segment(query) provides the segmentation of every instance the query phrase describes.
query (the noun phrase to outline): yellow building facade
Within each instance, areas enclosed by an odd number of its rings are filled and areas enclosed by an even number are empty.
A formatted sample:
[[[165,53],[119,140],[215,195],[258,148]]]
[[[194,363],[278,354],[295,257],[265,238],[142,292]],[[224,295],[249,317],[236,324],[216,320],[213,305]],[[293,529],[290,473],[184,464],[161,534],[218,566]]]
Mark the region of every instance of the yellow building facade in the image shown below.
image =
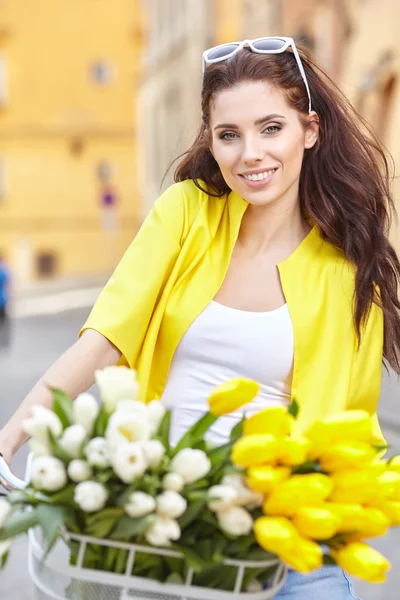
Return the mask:
[[[14,271],[17,282],[25,283],[42,276],[104,273],[112,268],[136,232],[142,217],[141,199],[137,189],[134,92],[139,74],[142,23],[140,3],[133,0],[119,0],[117,11],[114,3],[91,0],[39,0],[33,3],[22,0],[4,0],[0,5],[0,252],[4,254]]]

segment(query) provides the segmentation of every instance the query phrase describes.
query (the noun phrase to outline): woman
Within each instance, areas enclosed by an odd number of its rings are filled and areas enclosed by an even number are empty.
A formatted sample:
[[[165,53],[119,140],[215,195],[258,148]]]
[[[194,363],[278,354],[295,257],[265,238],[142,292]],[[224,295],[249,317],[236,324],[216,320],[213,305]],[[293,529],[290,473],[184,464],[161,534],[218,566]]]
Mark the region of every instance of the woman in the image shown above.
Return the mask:
[[[25,439],[20,425],[33,404],[51,401],[44,382],[66,389],[73,397],[93,384],[95,369],[119,362],[137,370],[143,400],[159,398],[173,410],[173,440],[206,410],[206,399],[214,386],[238,374],[258,380],[262,390],[245,412],[276,404],[287,404],[294,396],[300,405],[299,428],[305,430],[315,418],[351,408],[364,408],[374,415],[379,394],[383,358],[399,373],[400,323],[397,283],[400,273],[400,264],[387,238],[389,216],[393,206],[389,190],[387,162],[377,142],[363,131],[363,124],[336,89],[306,57],[301,60],[292,40],[265,38],[254,43],[230,44],[205,52],[202,100],[203,121],[198,137],[176,170],[176,183],[160,197],[98,300],[77,343],[47,371],[0,434],[0,449],[8,460]],[[321,598],[343,600],[356,597],[340,568],[323,569],[306,577],[291,572],[279,599]],[[225,418],[210,433],[218,443],[224,440],[238,414]]]

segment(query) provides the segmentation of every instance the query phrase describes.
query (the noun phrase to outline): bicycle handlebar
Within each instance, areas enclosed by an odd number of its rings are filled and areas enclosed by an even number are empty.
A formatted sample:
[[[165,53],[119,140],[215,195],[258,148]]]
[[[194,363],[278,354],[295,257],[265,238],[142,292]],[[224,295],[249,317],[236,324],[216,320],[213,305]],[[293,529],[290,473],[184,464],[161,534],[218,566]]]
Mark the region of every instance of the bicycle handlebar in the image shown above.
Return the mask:
[[[7,491],[11,491],[20,489],[24,489],[27,485],[25,481],[20,479],[13,474],[8,465],[2,456],[0,454],[0,483]]]

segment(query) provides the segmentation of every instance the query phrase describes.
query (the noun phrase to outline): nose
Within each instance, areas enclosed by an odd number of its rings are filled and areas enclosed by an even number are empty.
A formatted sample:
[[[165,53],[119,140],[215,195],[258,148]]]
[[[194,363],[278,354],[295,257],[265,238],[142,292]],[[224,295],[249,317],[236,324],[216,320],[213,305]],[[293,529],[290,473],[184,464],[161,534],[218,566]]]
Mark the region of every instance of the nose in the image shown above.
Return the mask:
[[[243,150],[242,157],[243,162],[247,164],[253,164],[258,162],[263,159],[263,152],[259,136],[250,136],[245,139]]]

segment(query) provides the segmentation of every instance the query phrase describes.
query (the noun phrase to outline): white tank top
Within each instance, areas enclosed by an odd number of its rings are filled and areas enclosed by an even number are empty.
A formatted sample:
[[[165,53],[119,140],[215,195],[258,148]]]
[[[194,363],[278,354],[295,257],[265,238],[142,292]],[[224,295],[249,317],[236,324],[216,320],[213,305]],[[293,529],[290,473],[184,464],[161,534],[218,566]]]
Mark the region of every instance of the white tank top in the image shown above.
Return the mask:
[[[173,357],[166,385],[161,400],[172,411],[171,442],[174,445],[193,423],[199,419],[208,409],[207,399],[216,386],[235,377],[241,376],[256,380],[260,385],[260,391],[253,401],[235,412],[220,418],[209,431],[206,437],[219,445],[226,442],[232,428],[242,417],[243,413],[250,415],[270,406],[286,405],[290,402],[294,349],[294,341],[292,324],[287,304],[271,312],[249,312],[231,308],[212,301],[186,331]]]

